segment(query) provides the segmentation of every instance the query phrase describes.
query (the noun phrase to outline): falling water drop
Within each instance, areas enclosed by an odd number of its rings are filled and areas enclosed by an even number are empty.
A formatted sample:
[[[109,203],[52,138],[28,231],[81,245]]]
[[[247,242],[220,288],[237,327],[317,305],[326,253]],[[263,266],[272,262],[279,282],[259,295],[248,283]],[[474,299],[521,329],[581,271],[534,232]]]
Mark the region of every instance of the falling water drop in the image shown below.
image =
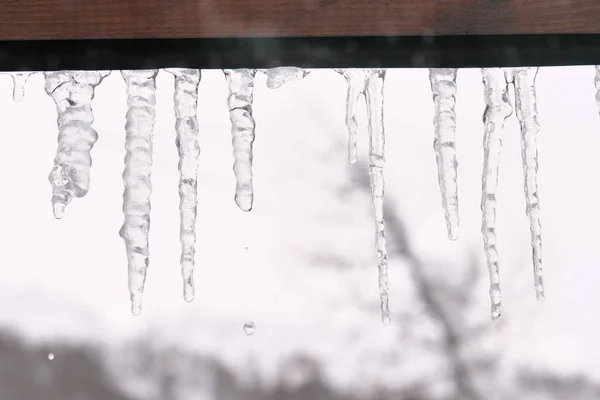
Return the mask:
[[[434,147],[437,161],[439,186],[442,196],[442,201],[446,222],[448,237],[452,240],[458,239],[459,221],[458,191],[457,176],[457,167],[455,139],[456,127],[456,115],[455,108],[457,87],[456,83],[457,69],[443,68],[441,69],[430,69],[430,79],[435,108],[435,115],[434,119],[435,131]]]
[[[49,353],[48,356],[47,356],[50,361],[53,361],[55,357],[54,353]]]
[[[253,144],[255,137],[255,123],[252,113],[254,78],[257,70],[247,69],[228,69],[223,71],[227,80],[229,87],[228,106],[232,125],[231,129],[234,159],[234,172],[236,180],[235,202],[242,211],[251,211],[253,204],[253,175],[252,171],[253,153]]]
[[[506,119],[513,113],[508,93],[508,84],[505,71],[499,68],[482,69],[484,88],[484,98],[486,105],[483,120],[485,129],[483,142],[484,152],[484,162],[482,178],[482,195],[481,199],[482,221],[481,229],[484,245],[484,250],[489,276],[489,293],[491,301],[491,309],[492,319],[497,319],[501,314],[501,299],[499,265],[499,258],[497,246],[496,225],[496,206],[497,200],[496,195],[498,183],[499,167],[499,162],[502,144],[502,133]]]
[[[248,336],[250,336],[254,334],[256,329],[255,325],[253,322],[249,321],[250,322],[246,322],[243,326],[244,333]]]

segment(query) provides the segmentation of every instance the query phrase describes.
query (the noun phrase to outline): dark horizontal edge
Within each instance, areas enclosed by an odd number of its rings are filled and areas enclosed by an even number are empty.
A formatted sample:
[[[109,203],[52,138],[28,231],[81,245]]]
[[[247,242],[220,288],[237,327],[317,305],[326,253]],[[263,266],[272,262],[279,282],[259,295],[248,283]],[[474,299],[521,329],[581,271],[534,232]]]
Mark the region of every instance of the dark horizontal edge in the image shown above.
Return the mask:
[[[212,69],[245,68],[261,69],[282,66],[295,66],[305,68],[424,68],[447,67],[454,68],[581,65],[600,64],[600,34],[536,34],[530,35],[395,36],[278,38],[175,39],[118,39],[84,40],[8,41],[0,41],[0,71],[101,70],[180,68]]]

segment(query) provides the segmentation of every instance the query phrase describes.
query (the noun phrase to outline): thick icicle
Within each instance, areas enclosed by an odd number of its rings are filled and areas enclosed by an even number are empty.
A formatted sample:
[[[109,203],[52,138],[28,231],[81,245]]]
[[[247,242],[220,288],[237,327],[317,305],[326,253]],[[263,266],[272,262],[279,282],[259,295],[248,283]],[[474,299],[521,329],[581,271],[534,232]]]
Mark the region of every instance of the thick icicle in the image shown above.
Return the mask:
[[[128,282],[131,304],[132,315],[140,315],[142,308],[142,298],[149,260],[149,244],[148,237],[150,225],[150,213],[151,207],[150,200],[152,188],[151,181],[152,151],[153,132],[155,123],[156,85],[155,79],[159,70],[141,70],[137,71],[121,71],[127,87],[127,98],[128,109],[126,117],[126,151],[123,178],[125,187],[123,208],[124,220],[120,233],[125,242],[128,261]]]
[[[13,92],[12,96],[14,102],[20,102],[23,100],[25,93],[25,87],[28,79],[34,72],[15,72],[13,73],[9,73],[13,81]]]
[[[182,250],[180,261],[184,285],[183,290],[185,301],[191,302],[195,295],[195,289],[193,275],[194,268],[196,236],[195,229],[197,213],[197,180],[199,164],[200,148],[198,140],[199,132],[197,116],[198,90],[201,77],[201,70],[185,69],[168,69],[175,77],[175,86],[174,99],[176,119],[176,143],[179,155],[179,163],[180,229],[180,238]]]
[[[521,126],[521,141],[524,178],[524,187],[526,202],[526,212],[529,219],[532,251],[532,255],[534,278],[534,285],[537,299],[541,301],[545,297],[544,292],[542,262],[542,245],[538,186],[537,181],[538,161],[537,136],[540,129],[538,119],[535,85],[538,68],[516,68],[513,73],[515,90],[515,102],[516,114]]]
[[[244,211],[251,211],[253,203],[252,165],[253,157],[253,144],[255,137],[255,122],[252,115],[253,92],[256,70],[248,69],[228,69],[223,71],[226,77],[229,87],[228,105],[232,127],[232,139],[234,159],[234,172],[236,180],[235,202]]]
[[[434,123],[435,129],[434,147],[438,170],[438,177],[446,223],[448,236],[452,240],[456,240],[458,236],[459,224],[457,166],[455,141],[456,125],[456,114],[455,110],[457,86],[456,84],[457,70],[449,68],[430,69],[430,79],[435,109]]]
[[[384,81],[386,71],[381,69],[368,70],[368,76],[365,93],[367,105],[369,138],[369,172],[372,197],[372,204],[376,228],[376,237],[375,241],[377,254],[378,274],[382,319],[385,325],[390,323],[388,284],[388,275],[386,241],[384,226],[383,204],[384,190],[384,179],[383,170],[385,163],[385,156],[384,152],[385,140],[383,117],[383,107],[384,99],[383,95]]]
[[[512,115],[512,108],[509,97],[507,81],[505,71],[499,68],[482,69],[486,107],[483,117],[485,129],[483,142],[484,152],[484,162],[482,180],[482,196],[481,200],[482,220],[482,226],[481,231],[483,236],[484,248],[489,275],[490,286],[489,293],[491,300],[491,310],[492,320],[501,316],[501,299],[499,265],[499,258],[497,246],[496,225],[496,207],[497,201],[496,196],[498,181],[500,155],[502,144],[502,133],[506,119]]]
[[[276,89],[282,86],[287,83],[294,81],[300,80],[306,77],[311,71],[295,67],[276,67],[278,68],[269,69],[265,71],[267,78],[267,87],[271,89]]]
[[[348,162],[354,165],[357,161],[357,143],[358,123],[356,117],[356,113],[359,99],[361,95],[365,93],[369,74],[368,74],[367,70],[361,69],[336,69],[336,71],[344,76],[347,81],[346,114],[346,119],[345,121],[348,132]]]
[[[52,202],[54,215],[58,220],[64,216],[65,208],[74,197],[82,197],[88,192],[90,183],[91,156],[90,152],[98,138],[98,134],[91,126],[94,119],[91,106],[95,88],[110,72],[61,71],[61,72],[45,72],[45,90],[55,101],[58,114],[58,146],[53,168],[48,176],[53,190]]]

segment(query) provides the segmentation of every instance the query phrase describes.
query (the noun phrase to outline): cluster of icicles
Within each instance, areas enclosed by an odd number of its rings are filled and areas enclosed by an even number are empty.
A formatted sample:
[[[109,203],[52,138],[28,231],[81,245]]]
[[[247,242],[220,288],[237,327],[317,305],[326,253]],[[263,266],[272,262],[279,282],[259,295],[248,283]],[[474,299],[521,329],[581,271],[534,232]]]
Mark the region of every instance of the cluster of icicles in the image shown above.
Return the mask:
[[[537,118],[535,83],[538,68],[482,69],[486,107],[484,115],[484,159],[481,200],[483,241],[489,276],[492,319],[501,316],[501,300],[496,227],[496,197],[503,126],[513,112],[508,85],[514,85],[516,115],[521,127],[524,186],[531,238],[535,289],[538,300],[545,298],[542,278],[540,214],[537,183],[538,157],[536,139],[539,129]],[[120,71],[127,87],[127,102],[124,180],[124,222],[119,234],[125,241],[128,263],[128,284],[133,315],[140,315],[142,308],[142,298],[149,260],[148,236],[150,227],[152,146],[155,117],[155,98],[157,70]],[[58,113],[58,148],[49,179],[52,186],[52,205],[56,219],[62,218],[66,207],[74,197],[83,197],[88,191],[90,183],[91,150],[98,138],[97,132],[92,128],[93,116],[91,105],[95,89],[110,72],[84,71],[45,72],[46,91],[55,101]],[[357,107],[361,94],[365,97],[368,115],[369,149],[369,171],[375,227],[375,235],[382,319],[385,324],[389,323],[387,256],[383,209],[385,157],[384,153],[383,92],[386,69],[335,69],[347,80],[346,125],[348,132],[348,162],[353,165],[357,160]],[[201,71],[192,69],[167,69],[175,78],[176,143],[179,155],[179,172],[181,263],[184,299],[189,302],[194,298],[195,227],[197,210],[197,176],[200,151],[198,125],[196,114]],[[302,79],[312,71],[293,67],[281,67],[267,70],[237,69],[223,70],[229,87],[228,107],[230,115],[236,184],[235,200],[240,209],[250,212],[253,202],[252,166],[255,125],[252,113],[254,78],[258,71],[267,74],[267,87],[275,89],[288,82]],[[430,69],[430,80],[435,108],[433,145],[437,161],[439,182],[448,235],[451,240],[457,240],[459,228],[457,166],[455,141],[456,123],[456,69]],[[13,99],[21,101],[29,73],[12,73],[14,84]],[[600,67],[596,67],[598,93],[597,100],[600,105]]]

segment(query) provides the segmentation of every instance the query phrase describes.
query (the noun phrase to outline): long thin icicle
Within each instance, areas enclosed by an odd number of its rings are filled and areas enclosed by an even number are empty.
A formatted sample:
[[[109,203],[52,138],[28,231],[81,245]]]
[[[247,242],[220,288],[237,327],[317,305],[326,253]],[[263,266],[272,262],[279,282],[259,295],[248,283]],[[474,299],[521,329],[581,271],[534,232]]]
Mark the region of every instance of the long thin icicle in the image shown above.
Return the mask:
[[[59,219],[64,216],[65,208],[74,197],[82,197],[88,192],[90,184],[91,151],[98,138],[98,134],[91,126],[94,120],[91,105],[95,89],[110,72],[61,71],[61,72],[45,72],[45,90],[55,101],[58,114],[58,126],[59,130],[57,151],[53,167],[48,178],[52,186],[52,205],[55,218]]]
[[[383,209],[384,185],[383,169],[385,164],[385,139],[383,115],[384,93],[384,82],[386,71],[382,69],[369,70],[365,93],[367,106],[369,138],[369,170],[372,198],[372,204],[376,228],[376,246],[378,270],[378,279],[380,295],[382,319],[384,324],[390,324],[388,285],[388,273],[386,243]]]
[[[456,158],[455,136],[456,130],[456,114],[455,110],[457,86],[456,82],[457,70],[449,68],[430,69],[430,80],[435,108],[434,124],[435,128],[434,148],[438,170],[438,177],[446,223],[448,236],[452,240],[458,239],[459,221],[457,171],[458,164]]]
[[[545,297],[544,292],[542,262],[542,231],[540,219],[540,212],[538,186],[537,182],[538,162],[537,137],[540,129],[536,101],[535,81],[539,68],[516,68],[513,74],[514,78],[516,114],[521,126],[521,141],[524,178],[524,187],[526,202],[526,212],[529,219],[532,251],[532,255],[534,278],[534,285],[537,299],[541,301]]]
[[[153,150],[153,133],[155,121],[156,85],[155,79],[159,70],[140,70],[138,71],[121,71],[127,87],[127,98],[128,109],[126,117],[126,151],[123,178],[125,187],[123,208],[124,220],[120,233],[125,242],[128,261],[128,283],[130,295],[132,314],[138,316],[142,310],[142,299],[147,270],[149,263],[149,244],[150,212],[151,208],[150,199],[152,190],[151,179],[152,154]]]
[[[267,78],[267,87],[271,89],[276,89],[282,86],[287,83],[303,79],[312,71],[295,67],[278,67],[276,68],[269,69],[265,71]]]
[[[251,211],[253,204],[253,175],[252,171],[253,151],[253,144],[255,137],[255,122],[252,115],[253,92],[256,70],[248,69],[228,69],[223,71],[226,77],[229,87],[228,105],[232,127],[232,139],[234,159],[234,172],[236,180],[235,202],[242,211]]]
[[[197,214],[197,179],[199,166],[200,146],[198,141],[199,131],[197,116],[198,94],[198,89],[201,78],[201,70],[185,69],[168,69],[175,77],[174,101],[176,118],[176,141],[179,157],[179,163],[178,167],[180,176],[179,181],[180,211],[180,239],[182,248],[180,262],[184,286],[183,291],[185,301],[190,302],[195,298],[195,288],[193,274],[194,269],[196,236],[195,229]]]
[[[483,117],[485,129],[483,142],[484,152],[484,162],[482,180],[482,196],[481,200],[482,220],[482,233],[490,283],[489,293],[491,300],[491,314],[493,320],[501,316],[501,299],[499,265],[499,258],[497,246],[496,225],[496,208],[497,200],[496,196],[498,181],[500,156],[502,144],[502,133],[506,119],[512,115],[512,108],[508,92],[508,85],[505,71],[499,68],[482,69],[486,107]]]
[[[369,76],[367,71],[363,69],[336,69],[336,71],[344,76],[347,82],[346,111],[346,117],[345,121],[348,132],[348,162],[354,165],[357,161],[357,144],[358,122],[356,118],[356,113],[359,99],[361,95],[365,93],[368,77]]]

